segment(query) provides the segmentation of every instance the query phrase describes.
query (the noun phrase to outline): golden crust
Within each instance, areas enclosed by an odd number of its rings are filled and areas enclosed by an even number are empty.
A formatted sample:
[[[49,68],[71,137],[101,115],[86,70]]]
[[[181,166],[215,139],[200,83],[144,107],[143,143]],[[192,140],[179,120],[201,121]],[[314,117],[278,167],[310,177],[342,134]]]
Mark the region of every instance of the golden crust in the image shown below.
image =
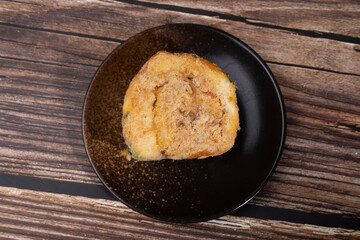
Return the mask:
[[[192,158],[202,158],[219,155],[229,150],[233,146],[239,126],[239,118],[234,85],[229,78],[220,68],[208,61],[193,54],[185,53],[171,53],[160,51],[148,60],[131,82],[124,99],[122,124],[123,128],[123,135],[133,157],[139,160],[179,159]]]

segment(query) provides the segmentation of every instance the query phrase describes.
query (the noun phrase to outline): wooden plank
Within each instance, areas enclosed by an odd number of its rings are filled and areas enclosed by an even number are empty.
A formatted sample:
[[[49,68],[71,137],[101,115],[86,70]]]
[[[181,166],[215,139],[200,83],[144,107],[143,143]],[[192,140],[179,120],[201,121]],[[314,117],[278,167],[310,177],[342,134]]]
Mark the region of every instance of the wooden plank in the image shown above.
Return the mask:
[[[288,156],[280,162],[278,178],[272,179],[262,195],[254,200],[255,204],[273,206],[284,200],[284,196],[292,200],[285,206],[291,209],[301,209],[305,211],[320,211],[326,213],[343,213],[352,216],[359,214],[359,197],[351,197],[340,201],[338,194],[347,194],[348,190],[345,186],[354,186],[355,192],[359,185],[358,175],[359,167],[356,163],[359,158],[359,133],[355,130],[359,121],[359,111],[357,107],[359,100],[357,82],[360,77],[274,64],[269,64],[282,88],[288,113],[288,136],[285,152]],[[13,52],[1,61],[1,71],[3,75],[1,82],[0,111],[2,124],[0,137],[2,141],[2,149],[1,154],[4,160],[0,162],[0,170],[5,173],[26,175],[71,181],[100,184],[87,160],[82,142],[81,129],[81,114],[82,104],[88,84],[96,68],[85,64],[96,64],[94,60],[87,60],[86,52],[91,50],[82,40],[72,46],[80,53],[75,62],[63,65],[68,53],[59,53],[49,58],[57,41],[52,45],[51,40],[44,40],[38,44],[48,46],[26,55],[27,45],[16,44],[13,48],[19,47],[18,52]],[[323,204],[324,191],[329,191],[333,200]],[[105,41],[97,40],[94,44],[101,45]],[[313,184],[318,184],[322,188],[313,189]],[[340,81],[342,85],[341,90],[336,87]],[[315,74],[319,80],[312,81]],[[308,201],[302,201],[301,197],[306,197]],[[329,181],[324,187],[322,181]],[[305,184],[296,180],[301,178]],[[323,166],[332,166],[331,170]],[[66,36],[59,40],[66,40]],[[37,60],[31,58],[36,55]],[[43,37],[39,32],[39,38]]]
[[[358,1],[340,1],[336,0],[330,1],[268,1],[261,0],[249,1],[238,1],[234,0],[226,1],[218,1],[204,0],[192,2],[187,1],[153,0],[142,0],[141,2],[153,3],[163,5],[178,6],[184,8],[177,11],[187,11],[192,12],[192,9],[199,10],[209,11],[208,15],[217,13],[220,17],[237,18],[241,18],[249,24],[256,23],[268,25],[275,28],[281,27],[291,28],[295,30],[310,30],[315,32],[322,32],[356,37],[360,38],[360,26],[354,23],[360,21],[360,9]]]
[[[356,190],[360,184],[358,176],[359,166],[356,161],[357,157],[356,141],[352,147],[335,148],[339,144],[344,144],[359,136],[349,128],[339,128],[332,115],[337,115],[335,110],[329,111],[325,108],[314,108],[315,112],[328,121],[311,118],[312,112],[306,116],[296,113],[305,107],[299,102],[308,100],[303,96],[289,92],[289,96],[298,96],[297,101],[288,101],[287,106],[292,106],[294,113],[288,111],[288,137],[283,158],[275,174],[263,192],[253,202],[259,205],[278,206],[279,202],[286,201],[285,207],[291,209],[300,209],[306,211],[319,211],[325,213],[341,213],[353,216],[359,213],[359,197],[338,198],[339,194],[347,194],[351,185],[353,193],[360,195]],[[39,108],[30,108],[30,114],[26,115],[18,110],[38,102],[39,97],[35,98],[21,97],[16,99],[16,92],[2,99],[12,111],[3,111],[2,113],[6,120],[2,126],[2,160],[0,166],[1,171],[6,173],[35,176],[70,181],[93,183],[99,184],[87,160],[82,143],[80,130],[81,124],[80,120],[82,101],[78,102],[75,110],[71,110],[70,105],[64,103],[48,104],[44,99]],[[66,116],[79,116],[74,119],[59,117],[52,113],[50,117],[38,115],[58,110],[57,104],[70,109]],[[348,124],[356,122],[357,116],[353,114],[338,112],[342,114]],[[323,201],[324,191],[328,191],[327,197],[332,196],[325,202]],[[319,96],[310,101],[327,101]],[[12,80],[12,85],[17,86],[16,81]],[[8,82],[11,78],[11,73],[6,79]],[[23,87],[21,91],[26,91],[27,87]],[[329,156],[320,154],[320,150]],[[305,135],[307,139],[299,138]],[[320,140],[318,135],[324,135]],[[31,140],[31,144],[24,145]],[[47,80],[51,83],[50,76]],[[68,95],[73,94],[70,90]]]
[[[110,43],[99,40],[90,40],[79,37],[47,33],[13,27],[3,27],[1,32],[5,37],[0,42],[0,51],[4,55],[0,57],[4,60],[8,58],[17,58],[7,60],[21,60],[40,63],[49,68],[51,64],[60,65],[63,73],[73,73],[77,76],[71,75],[73,78],[72,84],[79,84],[79,74],[82,80],[87,81],[83,85],[87,83],[101,62],[117,45],[116,43]],[[307,71],[301,70],[297,67],[285,66],[270,63],[271,69],[278,68],[277,80],[281,82],[279,83],[293,89],[293,82],[299,81],[298,72],[306,72],[307,76],[301,80],[302,85],[297,84],[297,89],[300,95],[304,91],[307,93],[320,93],[325,99],[332,100],[332,105],[336,105],[341,108],[346,107],[337,104],[336,101],[349,103],[349,107],[356,110],[356,106],[360,103],[360,98],[358,92],[360,88],[356,82],[357,76],[344,78],[340,75],[336,75],[325,72]],[[70,49],[77,49],[74,53],[62,50],[57,51],[56,48],[63,49]],[[71,42],[71,46],[67,45],[58,46],[60,42]],[[95,49],[100,49],[103,51],[92,51]],[[85,68],[89,65],[94,68]],[[316,81],[313,80],[316,75]]]
[[[104,59],[119,43],[114,42],[88,38],[78,36],[74,36],[44,31],[39,31],[31,29],[23,29],[19,27],[9,26],[4,26],[0,25],[0,39],[1,43],[0,52],[2,58],[18,56],[18,58],[36,61],[48,65],[54,64],[66,68],[70,69],[78,67],[85,73],[84,65],[97,68]]]
[[[58,66],[0,58],[0,72],[7,76],[1,76],[0,85],[0,140],[1,171],[13,174],[23,174],[25,169],[27,175],[57,179],[72,181],[89,182],[99,184],[99,181],[88,162],[82,138],[81,125],[82,104],[92,73],[88,71],[89,67],[85,68],[75,65],[71,67]]]
[[[47,193],[11,188],[0,187],[0,229],[3,237],[25,237],[37,239],[44,238],[59,239],[112,239],[116,238],[137,239],[229,239],[256,238],[273,238],[312,239],[316,238],[325,239],[333,238],[342,239],[355,239],[360,237],[360,231],[346,229],[325,227],[279,221],[254,219],[254,218],[226,216],[212,221],[193,224],[170,224],[150,219],[131,210],[118,201],[102,200]]]
[[[21,3],[4,1],[0,5],[0,26],[16,26],[25,30],[30,28],[35,30],[75,36],[116,41],[123,40],[145,29],[167,23],[188,22],[208,25],[225,30],[246,42],[260,54],[265,60],[325,69],[332,71],[360,74],[360,65],[358,49],[360,49],[359,44],[349,43],[320,38],[315,38],[298,35],[288,31],[258,26],[250,26],[246,23],[193,14],[153,8],[147,8],[143,6],[113,1],[106,2],[102,1],[76,1],[72,2],[34,1],[35,4],[21,5]],[[125,27],[131,21],[132,28]],[[21,13],[15,10],[21,6]],[[354,61],[346,61],[351,58]]]
[[[169,17],[179,22],[182,17],[190,21],[218,26],[247,39],[264,54],[271,55],[270,60],[283,61],[280,55],[287,54],[280,44],[276,51],[266,49],[273,44],[258,40],[278,32],[260,27],[250,27],[240,23],[195,15],[154,9],[147,9],[129,4],[110,2],[60,2],[58,8],[52,8],[57,4],[49,1],[33,4],[21,5],[24,14],[20,15],[15,9],[19,7],[18,3],[3,2],[0,6],[0,21],[9,19],[16,24],[28,24],[28,27],[0,25],[0,94],[0,157],[0,172],[79,182],[100,184],[89,164],[82,144],[81,129],[81,109],[87,86],[98,65],[120,41],[145,28],[165,23]],[[284,95],[287,109],[288,135],[284,154],[276,173],[265,189],[253,202],[259,205],[281,207],[311,212],[316,211],[329,214],[346,214],[352,217],[359,215],[359,142],[359,76],[336,73],[280,64],[270,63],[271,68],[280,84]],[[353,55],[343,50],[352,45],[322,39],[318,41],[311,38],[295,36],[282,31],[281,36],[310,47],[310,57],[319,57],[311,54],[317,50],[314,46],[326,44],[334,49],[338,47],[340,52],[330,51],[330,59],[335,58],[337,53],[349,59],[359,59],[357,55]],[[119,23],[123,18],[134,23],[134,28],[125,27]],[[286,44],[294,53],[299,53],[298,44]],[[140,24],[146,17],[155,21],[145,26]],[[320,64],[324,65],[329,59],[320,57]],[[339,197],[348,195],[350,187],[355,196]],[[289,63],[298,61],[294,55]],[[324,202],[324,194],[331,199]],[[345,65],[342,61],[338,70]],[[150,18],[154,14],[160,18]]]

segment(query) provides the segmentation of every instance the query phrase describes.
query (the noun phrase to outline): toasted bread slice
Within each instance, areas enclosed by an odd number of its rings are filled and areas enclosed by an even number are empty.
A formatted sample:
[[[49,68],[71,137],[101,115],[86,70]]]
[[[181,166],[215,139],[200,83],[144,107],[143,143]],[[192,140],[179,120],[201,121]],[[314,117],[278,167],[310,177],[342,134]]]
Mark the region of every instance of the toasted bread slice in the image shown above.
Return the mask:
[[[201,158],[223,154],[233,147],[239,126],[239,117],[236,96],[236,89],[230,78],[220,68],[206,60],[189,53],[171,53],[160,51],[148,60],[138,73],[132,80],[124,98],[122,123],[123,127],[123,135],[133,157],[138,160],[182,159]]]

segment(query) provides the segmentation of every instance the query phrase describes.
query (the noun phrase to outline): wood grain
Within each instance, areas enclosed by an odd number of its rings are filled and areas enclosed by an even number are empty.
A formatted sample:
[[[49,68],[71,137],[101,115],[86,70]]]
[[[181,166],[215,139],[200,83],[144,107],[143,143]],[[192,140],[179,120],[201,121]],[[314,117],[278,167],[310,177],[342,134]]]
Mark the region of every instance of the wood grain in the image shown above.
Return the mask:
[[[148,28],[168,23],[186,22],[204,24],[219,28],[229,32],[247,43],[259,53],[265,60],[269,61],[300,65],[316,68],[321,68],[333,71],[343,72],[360,75],[360,61],[356,61],[359,57],[359,44],[336,41],[330,39],[316,38],[298,35],[288,31],[258,26],[252,26],[242,22],[216,18],[212,17],[155,8],[149,8],[133,4],[111,1],[107,2],[101,1],[79,1],[73,2],[33,1],[41,5],[26,5],[16,2],[0,2],[0,24],[6,22],[3,26],[12,26],[27,29],[64,34],[73,36],[90,37],[115,41],[124,40],[135,34]],[[130,23],[132,28],[123,27]],[[15,10],[21,6],[21,13]],[[351,58],[354,61],[346,61]]]
[[[260,196],[253,200],[260,205],[276,206],[284,200],[284,194],[293,199],[284,206],[293,209],[299,209],[307,211],[320,211],[326,213],[345,213],[351,215],[358,214],[359,202],[357,189],[359,184],[357,158],[357,141],[359,137],[358,133],[347,127],[341,125],[354,125],[357,121],[359,115],[352,113],[357,110],[348,104],[336,101],[330,102],[326,98],[301,91],[286,87],[283,91],[288,111],[288,137],[283,158],[273,178]],[[46,86],[46,82],[51,85],[53,81],[45,75],[43,80],[27,73],[28,80],[35,78],[32,83],[42,80],[46,87],[43,91],[40,87],[38,97],[31,97],[30,94],[21,95],[17,92],[4,95],[3,104],[8,109],[1,112],[5,119],[1,136],[3,148],[2,155],[4,157],[0,164],[1,170],[6,173],[31,175],[41,177],[56,179],[94,183],[99,183],[87,161],[81,137],[81,115],[82,99],[80,98],[74,106],[74,102],[64,103],[64,98],[59,102],[51,92],[56,92],[57,87]],[[2,81],[4,87],[7,82],[9,89],[18,87],[23,93],[29,91],[29,87],[12,79],[10,73],[7,78]],[[349,186],[353,186],[355,196],[344,199],[336,197],[340,194],[346,194]],[[278,73],[274,71],[276,77],[281,82],[281,73],[286,72],[287,67],[279,66]],[[66,111],[70,119],[57,116],[62,106]],[[324,195],[333,197],[324,202],[322,197],[325,191],[330,191]],[[338,104],[338,110],[331,110],[327,107],[314,107],[328,105],[333,108]],[[50,105],[43,97],[55,98]],[[62,96],[72,96],[74,92],[70,90]],[[326,180],[326,186],[315,187]],[[338,74],[325,73],[328,78]],[[295,88],[303,89],[301,81],[299,86],[295,84]],[[29,113],[19,112],[30,107]],[[342,122],[338,122],[338,115],[342,115]],[[305,193],[309,201],[302,201]],[[85,84],[82,92],[84,96],[87,85]],[[342,111],[350,106],[347,114]],[[308,91],[315,91],[310,85]],[[347,147],[338,147],[339,143]],[[292,175],[294,181],[288,181]],[[296,181],[301,177],[303,182]],[[315,113],[320,116],[314,118]],[[41,76],[38,72],[33,74]],[[303,152],[305,147],[308,152]],[[346,78],[354,78],[352,75]],[[311,109],[304,112],[304,109]]]
[[[90,80],[103,59],[121,42],[136,33],[150,27],[173,22],[190,22],[210,25],[224,30],[242,39],[258,52],[268,63],[280,85],[285,101],[288,125],[287,138],[284,153],[275,174],[262,192],[251,202],[257,205],[285,208],[308,212],[314,211],[326,214],[342,214],[347,217],[358,218],[360,214],[360,132],[360,94],[360,61],[359,44],[344,42],[338,40],[299,35],[292,32],[239,21],[224,19],[186,12],[155,8],[121,2],[95,1],[30,1],[25,4],[20,2],[0,1],[0,171],[5,173],[85,183],[100,184],[90,166],[84,149],[81,132],[81,114],[84,97]],[[279,2],[272,3],[258,2],[229,8],[222,7],[220,11],[227,14],[242,15],[263,22],[294,28],[332,32],[358,37],[358,25],[348,23],[358,18],[359,5],[350,2],[344,2],[337,6],[335,1],[316,3],[295,3],[285,2],[281,7]],[[191,6],[182,1],[177,3],[182,6],[215,10],[204,3]],[[310,26],[311,16],[317,14],[321,20]],[[282,12],[282,18],[271,17]],[[309,15],[301,18],[306,11]],[[345,27],[339,28],[341,22]]]
[[[45,238],[58,239],[112,239],[116,238],[137,239],[159,239],[227,239],[260,238],[276,238],[309,239],[327,239],[331,238],[344,239],[355,239],[360,237],[360,231],[337,228],[330,228],[304,224],[298,224],[279,221],[252,219],[252,218],[226,216],[212,221],[194,224],[170,224],[152,220],[137,213],[117,201],[92,199],[56,194],[0,187],[0,231],[2,231],[2,237],[14,238],[29,237],[35,239]]]
[[[146,2],[156,4],[182,7],[186,9],[175,9],[179,11],[204,10],[203,14],[213,15],[225,18],[237,18],[250,24],[263,24],[273,28],[280,27],[290,28],[295,30],[302,30],[338,34],[360,38],[360,26],[354,23],[360,21],[360,9],[357,1],[303,1],[266,1],[262,0],[250,1],[238,1],[234,0],[226,1],[226,4],[220,1],[215,2],[208,0],[189,2],[189,1],[151,0],[143,0],[139,2]]]

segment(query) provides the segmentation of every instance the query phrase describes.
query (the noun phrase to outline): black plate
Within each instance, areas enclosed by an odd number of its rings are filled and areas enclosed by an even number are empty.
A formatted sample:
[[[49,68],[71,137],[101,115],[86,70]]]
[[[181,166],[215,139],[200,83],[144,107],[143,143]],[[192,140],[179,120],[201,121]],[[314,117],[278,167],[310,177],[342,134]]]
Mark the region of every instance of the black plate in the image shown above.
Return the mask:
[[[149,29],[131,38],[114,50],[102,64],[96,73],[90,85],[85,102],[83,116],[83,129],[84,139],[90,161],[100,179],[111,192],[129,207],[145,215],[161,220],[179,222],[191,222],[204,221],[224,215],[244,205],[262,189],[274,171],[280,158],[285,137],[285,119],[283,102],[279,88],[268,67],[255,52],[238,39],[222,31],[205,26],[190,24],[172,24]],[[233,148],[228,152],[220,156],[211,158],[174,161],[170,160],[143,162],[128,161],[119,153],[126,148],[122,135],[121,119],[123,98],[128,85],[133,77],[150,57],[160,50],[172,52],[192,52],[216,64],[230,75],[236,84],[241,128]]]

